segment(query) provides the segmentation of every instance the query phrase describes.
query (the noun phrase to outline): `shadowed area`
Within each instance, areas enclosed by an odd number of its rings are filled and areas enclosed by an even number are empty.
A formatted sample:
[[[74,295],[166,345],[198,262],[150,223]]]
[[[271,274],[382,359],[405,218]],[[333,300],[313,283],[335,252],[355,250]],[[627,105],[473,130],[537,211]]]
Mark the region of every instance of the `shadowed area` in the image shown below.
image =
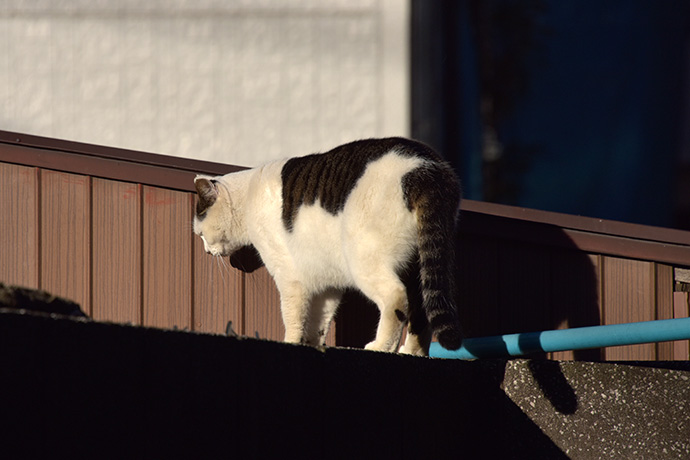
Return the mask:
[[[269,458],[292,453],[308,458],[354,458],[369,457],[402,458],[591,458],[644,453],[646,458],[668,458],[690,450],[690,423],[685,409],[690,403],[688,372],[597,363],[485,360],[469,362],[421,358],[340,348],[319,349],[266,341],[75,320],[0,309],[0,364],[3,374],[0,402],[8,426],[3,430],[10,448],[21,448],[28,458],[67,452],[92,459],[106,451],[117,457],[210,457]]]

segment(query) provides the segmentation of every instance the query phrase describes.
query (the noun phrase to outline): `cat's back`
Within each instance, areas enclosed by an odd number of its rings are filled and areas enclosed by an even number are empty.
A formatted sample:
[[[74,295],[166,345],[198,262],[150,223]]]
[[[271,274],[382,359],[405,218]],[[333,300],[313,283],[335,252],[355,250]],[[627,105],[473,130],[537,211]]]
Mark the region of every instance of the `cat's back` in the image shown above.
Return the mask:
[[[403,138],[382,138],[361,140],[342,145],[322,154],[314,154],[287,160],[281,168],[282,196],[283,200],[282,219],[286,228],[291,230],[300,207],[318,202],[323,209],[332,215],[336,215],[342,211],[353,191],[365,174],[371,175],[373,171],[372,165],[376,165],[375,180],[382,188],[389,181],[400,184],[401,176],[414,167],[422,163],[443,163],[439,156],[429,147],[419,142]]]

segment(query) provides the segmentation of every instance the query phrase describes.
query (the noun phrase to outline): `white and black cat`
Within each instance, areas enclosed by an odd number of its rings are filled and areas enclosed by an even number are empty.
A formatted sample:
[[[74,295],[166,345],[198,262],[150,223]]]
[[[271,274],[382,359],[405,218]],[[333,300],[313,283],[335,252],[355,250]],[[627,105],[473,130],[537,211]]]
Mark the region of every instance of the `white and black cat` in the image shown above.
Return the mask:
[[[206,251],[215,256],[228,256],[242,246],[253,245],[273,277],[280,293],[282,315],[285,327],[285,341],[322,346],[344,289],[358,289],[379,307],[380,317],[375,339],[365,348],[390,352],[398,350],[404,326],[408,325],[408,334],[400,352],[427,356],[432,332],[446,349],[458,349],[462,339],[457,308],[453,298],[455,226],[461,195],[459,182],[452,168],[429,147],[416,141],[400,138],[359,140],[336,148],[328,152],[268,163],[263,166],[219,177],[197,176],[194,184],[199,195],[193,231],[202,238]],[[411,280],[421,286],[421,299],[416,303],[411,295],[409,301],[405,282]]]

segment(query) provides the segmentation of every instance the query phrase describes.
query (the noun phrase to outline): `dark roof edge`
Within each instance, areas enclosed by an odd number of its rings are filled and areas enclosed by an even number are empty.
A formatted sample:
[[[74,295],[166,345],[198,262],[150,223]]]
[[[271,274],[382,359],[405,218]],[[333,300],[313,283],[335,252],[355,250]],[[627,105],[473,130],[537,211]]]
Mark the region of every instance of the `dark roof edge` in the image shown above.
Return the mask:
[[[193,172],[222,174],[247,168],[245,167],[179,157],[118,148],[65,140],[18,133],[0,130],[0,144],[19,146],[51,151],[94,157],[110,160],[125,161],[137,164],[170,168]]]

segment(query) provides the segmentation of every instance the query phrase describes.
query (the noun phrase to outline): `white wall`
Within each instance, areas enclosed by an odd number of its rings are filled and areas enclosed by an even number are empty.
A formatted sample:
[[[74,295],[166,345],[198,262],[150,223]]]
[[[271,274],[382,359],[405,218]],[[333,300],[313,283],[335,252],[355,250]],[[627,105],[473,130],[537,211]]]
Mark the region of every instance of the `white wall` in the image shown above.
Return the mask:
[[[356,138],[386,135],[408,135],[408,0],[0,0],[0,129],[146,151],[250,166],[266,160],[321,151]]]

